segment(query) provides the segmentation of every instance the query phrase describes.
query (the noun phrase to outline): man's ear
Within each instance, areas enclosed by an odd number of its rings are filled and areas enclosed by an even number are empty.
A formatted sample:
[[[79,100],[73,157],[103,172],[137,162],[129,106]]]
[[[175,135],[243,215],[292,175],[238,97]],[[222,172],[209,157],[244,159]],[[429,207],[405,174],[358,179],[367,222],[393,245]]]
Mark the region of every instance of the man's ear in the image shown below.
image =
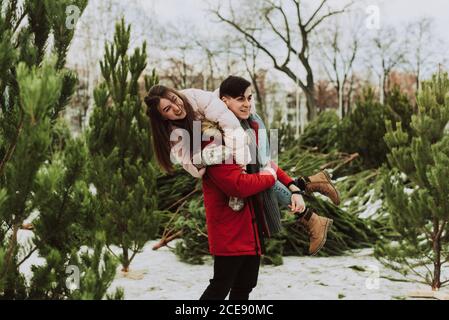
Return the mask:
[[[227,103],[228,99],[226,96],[224,96],[220,99],[225,103]]]

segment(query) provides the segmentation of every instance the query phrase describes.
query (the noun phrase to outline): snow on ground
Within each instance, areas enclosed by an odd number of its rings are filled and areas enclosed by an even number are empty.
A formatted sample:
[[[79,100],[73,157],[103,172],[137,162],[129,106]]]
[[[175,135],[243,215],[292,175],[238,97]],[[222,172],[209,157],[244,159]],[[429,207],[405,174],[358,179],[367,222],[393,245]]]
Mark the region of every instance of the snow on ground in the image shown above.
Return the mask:
[[[383,267],[372,255],[372,249],[366,249],[351,252],[350,255],[334,257],[284,257],[284,264],[280,266],[261,266],[257,287],[253,291],[250,298],[256,300],[275,300],[284,299],[288,300],[343,299],[401,299],[406,297],[409,292],[422,288],[427,289],[418,284],[388,280],[382,277],[399,278],[397,274]],[[132,265],[133,270],[145,272],[144,278],[140,280],[129,279],[118,276],[113,283],[110,290],[122,286],[125,290],[125,299],[178,300],[178,299],[197,300],[206,288],[213,273],[213,260],[208,258],[204,265],[191,265],[178,261],[177,257],[167,248],[162,248],[157,251],[152,251],[152,247],[155,242],[149,242],[144,249],[143,253],[137,255]]]
[[[364,210],[359,213],[358,216],[359,218],[366,219],[375,217],[377,214],[379,209],[381,209],[383,203],[381,199],[379,199],[374,202],[369,202],[365,207],[364,205]]]
[[[392,281],[391,278],[400,279],[399,275],[381,265],[372,255],[372,248],[348,252],[346,256],[328,257],[283,257],[284,264],[279,266],[261,266],[257,287],[253,291],[250,298],[254,300],[299,300],[362,299],[367,300],[380,299],[384,300],[406,298],[408,293],[416,290],[429,288],[415,283]],[[144,273],[142,279],[138,280],[123,277],[119,270],[108,292],[113,292],[118,287],[124,288],[125,294],[125,299],[140,300],[197,300],[206,288],[213,273],[213,261],[211,257],[207,258],[204,265],[192,265],[181,262],[170,249],[165,247],[153,252],[152,247],[157,241],[150,241],[144,248],[143,252],[137,255],[131,265],[131,271]],[[34,253],[19,269],[29,278],[31,276],[30,269],[33,264],[41,264],[45,262]],[[19,240],[22,244],[32,237],[32,233],[28,231],[19,231]]]

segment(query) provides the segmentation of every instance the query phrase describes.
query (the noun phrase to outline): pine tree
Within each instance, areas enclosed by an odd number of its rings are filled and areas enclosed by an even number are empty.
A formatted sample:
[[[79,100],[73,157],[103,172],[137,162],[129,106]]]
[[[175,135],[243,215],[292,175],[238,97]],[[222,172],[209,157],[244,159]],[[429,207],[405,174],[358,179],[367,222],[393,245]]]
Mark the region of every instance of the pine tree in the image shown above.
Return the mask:
[[[40,266],[32,266],[33,276],[30,283],[29,297],[33,299],[64,299],[69,298],[100,299],[106,295],[106,291],[114,278],[117,262],[113,259],[111,254],[103,251],[104,239],[96,234],[94,199],[85,180],[85,175],[87,159],[87,148],[81,140],[68,139],[66,148],[52,157],[52,162],[41,167],[36,177],[34,192],[32,200],[35,209],[40,212],[39,218],[34,221],[35,237],[33,241],[35,247],[30,251],[38,250],[40,256],[45,257],[46,263]],[[79,275],[77,287],[73,288],[67,284],[68,275],[67,270],[75,269]],[[79,253],[80,248],[86,249],[87,244],[93,244],[94,250],[93,254],[86,252]]]
[[[140,48],[136,48],[131,56],[127,56],[131,31],[123,19],[116,26],[114,41],[106,44],[104,59],[100,64],[104,81],[94,91],[95,106],[90,122],[87,138],[90,155],[90,178],[97,191],[97,197],[101,227],[106,231],[106,242],[108,246],[115,245],[121,249],[120,260],[124,272],[128,272],[130,264],[137,253],[141,252],[146,242],[156,236],[159,223],[159,215],[157,211],[156,182],[157,171],[152,163],[153,155],[150,142],[149,120],[145,115],[139,95],[138,80],[146,66],[146,43]],[[147,86],[158,79],[155,75],[152,79],[147,79]]]
[[[339,122],[339,119],[336,113],[332,110],[328,110],[321,113],[305,127],[304,133],[300,137],[300,143],[305,146],[312,147],[316,147],[320,152],[324,153],[328,153],[336,149],[337,140],[337,130]]]
[[[66,284],[67,277],[66,268],[73,264],[82,271],[87,269],[84,261],[79,259],[78,251],[81,245],[100,243],[92,235],[89,240],[89,219],[92,208],[91,196],[83,179],[86,156],[85,145],[80,141],[71,139],[59,116],[73,94],[77,79],[74,73],[64,68],[66,53],[75,30],[66,26],[66,8],[73,4],[82,12],[87,4],[86,0],[39,1],[27,0],[20,5],[14,0],[0,3],[0,194],[0,297],[12,299],[68,299],[74,296]],[[18,243],[18,234],[24,220],[34,212],[38,212],[38,218],[33,221],[34,237],[27,243]],[[27,282],[18,267],[35,252],[45,261],[41,266],[33,266],[31,280]],[[100,261],[105,272],[97,272],[98,286],[112,282],[110,270],[116,271],[112,258],[102,255]],[[105,295],[106,291],[97,289],[96,294],[88,296],[98,298]],[[53,35],[53,47],[48,49],[50,35]],[[80,281],[88,280],[85,272],[80,274]],[[98,256],[97,248],[92,257]],[[53,57],[47,56],[50,51]]]
[[[106,294],[107,289],[111,284],[115,276],[116,272],[117,261],[109,252],[105,251],[105,237],[104,232],[98,232],[96,235],[96,239],[93,253],[87,252],[82,253],[80,257],[76,256],[75,265],[83,267],[79,271],[82,276],[79,283],[79,288],[71,292],[70,297],[71,299],[94,300],[99,300],[106,296],[107,299],[120,300],[124,298],[124,292],[122,288],[118,288],[113,294]]]
[[[338,128],[337,132],[339,146],[342,151],[349,152],[358,152],[363,162],[365,168],[377,168],[386,162],[388,150],[387,146],[383,138],[386,132],[385,121],[390,120],[395,122],[400,121],[407,132],[409,132],[411,115],[414,113],[414,109],[405,94],[401,93],[398,87],[394,87],[391,93],[386,99],[385,105],[375,101],[375,92],[370,88],[366,88],[362,97],[355,102],[357,106],[351,114],[343,119]]]
[[[385,140],[389,149],[388,160],[393,170],[387,173],[385,179],[385,194],[391,217],[392,225],[399,236],[398,241],[390,244],[380,243],[376,251],[377,256],[387,265],[405,274],[412,273],[422,282],[431,286],[433,290],[437,290],[449,281],[441,281],[441,266],[448,261],[449,237],[449,137],[445,129],[449,119],[449,79],[447,73],[438,73],[432,77],[432,81],[424,82],[417,96],[418,113],[413,115],[410,127],[411,131],[407,132],[405,126],[399,122],[394,127],[390,121],[386,122],[387,130]]]
[[[343,119],[338,128],[339,146],[342,151],[351,153],[356,152],[360,155],[365,167],[370,168],[375,168],[381,166],[386,160],[387,148],[385,143],[382,139],[386,131],[384,121],[391,118],[387,108],[382,104],[376,101],[374,91],[370,88],[366,88],[362,97],[356,102],[357,108],[348,116]]]

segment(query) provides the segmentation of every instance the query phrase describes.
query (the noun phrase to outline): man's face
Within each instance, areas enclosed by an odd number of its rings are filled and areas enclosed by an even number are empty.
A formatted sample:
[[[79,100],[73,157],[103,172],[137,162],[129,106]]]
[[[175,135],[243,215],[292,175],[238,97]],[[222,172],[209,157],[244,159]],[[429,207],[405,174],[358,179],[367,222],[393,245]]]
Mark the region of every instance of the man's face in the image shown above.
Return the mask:
[[[159,111],[163,117],[168,120],[180,120],[186,118],[186,113],[183,102],[178,96],[171,93],[169,93],[166,98],[161,98],[160,100]]]
[[[234,113],[237,118],[241,120],[245,120],[249,118],[250,114],[251,106],[252,95],[252,91],[249,86],[245,91],[243,95],[235,98],[228,96],[223,96],[222,99],[230,110]]]

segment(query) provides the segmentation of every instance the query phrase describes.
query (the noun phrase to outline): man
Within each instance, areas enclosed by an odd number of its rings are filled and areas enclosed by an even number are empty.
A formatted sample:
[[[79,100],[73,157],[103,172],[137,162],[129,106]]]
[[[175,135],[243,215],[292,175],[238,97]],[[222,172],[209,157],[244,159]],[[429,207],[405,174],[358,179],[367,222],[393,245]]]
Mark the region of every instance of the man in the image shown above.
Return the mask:
[[[200,300],[223,300],[229,294],[229,300],[247,300],[250,293],[257,283],[260,261],[260,257],[264,252],[263,241],[262,239],[265,225],[262,205],[258,196],[259,193],[272,187],[276,180],[277,176],[274,170],[268,167],[259,172],[251,174],[244,173],[240,165],[234,164],[221,164],[208,167],[202,180],[209,247],[210,252],[214,257],[214,275],[209,285],[201,297]],[[246,199],[243,207],[238,213],[228,206],[228,199],[233,196]]]
[[[289,206],[293,212],[297,213],[298,223],[304,226],[309,234],[310,238],[309,254],[314,255],[321,249],[326,240],[328,229],[333,221],[319,216],[306,208],[301,194],[306,193],[318,192],[330,198],[334,204],[338,205],[340,201],[338,193],[327,174],[322,172],[309,177],[300,177],[294,180],[281,170],[278,170],[283,178],[278,180],[282,183],[277,183],[274,188],[278,201],[280,205]],[[255,108],[252,97],[251,83],[243,78],[234,76],[230,76],[220,84],[219,96],[239,120],[248,120],[254,130],[256,128],[265,129],[262,119],[255,112]],[[261,160],[264,164],[269,161],[269,147],[267,144],[259,154]],[[272,206],[268,206],[269,210],[265,210],[268,218],[279,209]],[[276,213],[276,217],[280,225],[280,213]],[[264,141],[269,141],[266,137]],[[295,195],[290,193],[295,191]]]
[[[294,180],[270,161],[263,167],[260,162],[260,157],[256,156],[256,163],[247,165],[247,174],[238,164],[221,164],[209,166],[203,179],[203,187],[210,252],[214,257],[214,277],[200,299],[224,299],[230,291],[229,300],[241,299],[246,300],[257,283],[260,261],[260,256],[265,251],[263,239],[270,236],[270,229],[275,229],[275,225],[267,223],[267,212],[278,209],[277,203],[273,201],[273,193],[271,189],[276,182],[276,178],[293,192],[290,208],[294,212],[300,212],[299,221],[308,227],[311,231],[311,250],[315,253],[321,248],[325,241],[327,230],[331,223],[330,219],[320,217],[309,210],[305,210],[305,205],[301,195],[301,190],[295,185]],[[254,128],[254,135],[250,136],[250,149],[257,150],[259,122],[250,119],[251,95],[250,84],[242,78],[230,77],[223,82],[220,88],[220,96],[229,108],[241,122],[243,129]],[[236,212],[229,207],[228,202],[229,197],[236,197],[244,199],[244,206],[240,211]]]

